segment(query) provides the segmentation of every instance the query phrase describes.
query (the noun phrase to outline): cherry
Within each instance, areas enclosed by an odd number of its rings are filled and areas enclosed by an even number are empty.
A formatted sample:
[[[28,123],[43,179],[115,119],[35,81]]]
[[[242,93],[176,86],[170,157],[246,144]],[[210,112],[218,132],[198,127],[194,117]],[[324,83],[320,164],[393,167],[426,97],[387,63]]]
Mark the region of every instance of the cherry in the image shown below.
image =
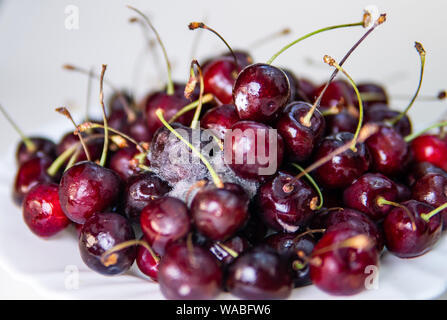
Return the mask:
[[[300,101],[305,101],[309,102],[314,100],[315,97],[314,94],[316,90],[315,84],[306,78],[300,77],[297,79],[296,88],[296,95],[295,100]]]
[[[372,170],[382,173],[388,176],[395,176],[405,171],[407,168],[411,160],[411,154],[409,146],[401,135],[393,128],[387,125],[378,125],[378,131],[366,140],[366,144],[369,150],[372,160]]]
[[[374,246],[369,244],[375,242],[368,237],[357,230],[347,226],[343,228],[337,228],[326,232],[322,238],[315,247],[310,262],[310,275],[313,283],[320,289],[332,295],[352,295],[360,292],[364,290],[366,281],[371,272],[367,268],[373,266],[378,267],[379,259],[378,252]]]
[[[88,136],[85,139],[85,143],[92,161],[97,160],[100,158],[103,147],[103,138],[99,136],[98,137]],[[57,155],[59,156],[67,150],[80,142],[79,137],[71,132],[64,135],[58,144],[56,150]],[[88,160],[84,150],[79,146],[81,148],[78,156],[76,157],[75,162],[78,162]]]
[[[284,149],[283,138],[270,127],[266,125],[252,121],[240,121],[231,126],[231,136],[225,138],[224,150],[227,164],[237,175],[243,178],[253,180],[261,180],[265,179],[269,176],[273,175],[280,166],[282,162]],[[231,155],[231,159],[227,159],[227,155]],[[264,137],[264,141],[260,140]]]
[[[255,245],[262,242],[266,235],[268,231],[267,227],[259,217],[257,214],[251,214],[251,215],[247,222],[245,226],[240,232],[241,235],[247,239],[250,243]],[[255,206],[253,202],[249,204],[250,212],[256,212],[257,208]]]
[[[215,256],[217,260],[221,262],[222,265],[227,266],[239,255],[248,250],[251,246],[247,239],[238,235],[233,237],[222,242],[215,242],[209,245],[209,251]]]
[[[188,210],[184,202],[176,198],[164,196],[153,200],[148,203],[141,212],[140,219],[141,227],[146,240],[157,254],[163,255],[168,247],[173,243],[185,237],[190,230],[190,219],[188,214]]]
[[[158,276],[161,291],[167,299],[178,299],[199,300],[215,298],[221,292],[222,272],[216,260],[210,252],[200,247],[182,243],[170,246],[160,261]]]
[[[429,173],[418,179],[412,187],[412,198],[430,205],[434,207],[438,207],[442,205],[447,202],[447,176],[444,174],[433,173]],[[442,210],[441,214],[443,218],[443,230],[447,229],[447,210]]]
[[[132,265],[136,256],[136,247],[127,248],[107,256],[106,259],[102,259],[104,253],[113,247],[123,242],[135,239],[134,232],[130,224],[125,218],[118,214],[114,213],[103,213],[97,212],[88,218],[85,222],[82,228],[79,240],[79,246],[81,257],[86,265],[93,270],[104,275],[116,275],[126,272]]]
[[[77,223],[82,224],[92,215],[96,212],[100,212],[106,210],[114,205],[119,197],[122,187],[122,182],[118,174],[111,170],[100,166],[92,162],[85,161],[77,164],[65,171],[61,179],[59,187],[59,196],[62,209],[69,219]]]
[[[342,80],[335,80],[330,83],[320,101],[321,106],[329,108],[334,106],[341,105],[347,106],[353,103],[354,97],[354,92],[346,81]],[[326,83],[315,89],[313,96],[319,96],[325,87]]]
[[[260,187],[257,197],[258,210],[263,220],[267,226],[276,230],[284,232],[293,233],[306,225],[313,216],[316,205],[317,195],[313,188],[305,182],[301,180],[296,180],[293,185],[293,189],[289,192],[284,191],[284,186],[290,182],[295,177],[286,172],[280,171],[275,177]]]
[[[353,182],[352,185],[345,189],[343,196],[345,205],[349,207],[360,211],[368,215],[368,217],[375,221],[379,220],[385,217],[386,215],[393,207],[388,204],[381,203],[381,199],[384,199],[388,201],[396,201],[398,195],[397,188],[393,181],[379,173],[366,173]]]
[[[357,153],[349,149],[342,153],[335,156],[330,160],[315,170],[317,180],[324,186],[331,189],[348,187],[353,180],[361,175],[369,169],[370,163],[370,155],[368,150],[364,143],[356,143]],[[354,135],[346,132],[336,134],[325,137],[318,148],[316,148],[314,159],[316,161],[323,158],[338,148],[344,145],[353,139]]]
[[[70,222],[68,218],[64,214],[60,206],[58,192],[58,185],[53,183],[42,183],[34,186],[27,194],[23,203],[23,217],[25,222],[32,232],[38,236],[44,238],[53,236],[68,226]]]
[[[17,163],[20,165],[34,157],[44,157],[55,158],[56,152],[56,146],[54,142],[46,138],[40,137],[27,137],[31,142],[33,146],[30,150],[22,139],[21,143],[17,146],[16,157]]]
[[[110,97],[108,101],[109,110],[112,114],[114,111],[121,110],[125,111],[127,107],[127,106],[131,106],[134,102],[134,100],[132,96],[129,92],[123,91],[116,91],[115,89],[113,93]],[[124,106],[124,102],[128,104]]]
[[[415,162],[410,168],[406,177],[406,181],[407,185],[411,187],[421,178],[428,174],[433,173],[442,175],[446,177],[447,179],[447,174],[445,171],[438,167],[428,162]]]
[[[358,89],[362,95],[363,103],[366,110],[370,106],[379,103],[384,105],[388,105],[388,95],[384,87],[378,84],[370,82],[367,82],[358,84]]]
[[[222,104],[228,104],[232,103],[233,99],[233,86],[235,82],[235,78],[234,75],[239,73],[242,70],[240,66],[235,65],[234,61],[232,57],[226,56],[210,61],[204,68],[203,72],[204,76],[205,92],[213,94]]]
[[[13,199],[17,205],[21,205],[24,198],[27,193],[35,186],[40,183],[48,183],[53,182],[54,179],[47,173],[47,169],[51,166],[52,160],[47,157],[34,157],[20,165],[17,172],[15,179],[13,193]]]
[[[286,258],[292,266],[294,261],[302,258],[297,255],[299,254],[304,254],[304,256],[310,256],[316,243],[316,241],[313,236],[305,232],[302,234],[279,233],[270,235],[265,239],[265,243],[274,249],[278,253]],[[294,287],[300,287],[311,284],[308,264],[303,269],[295,269],[294,267],[293,277]]]
[[[151,278],[153,281],[157,281],[160,261],[158,260],[160,259],[155,259],[153,254],[149,253],[151,252],[143,246],[138,246],[137,250],[136,261],[137,264],[140,271]]]
[[[118,151],[111,156],[109,164],[109,168],[116,172],[124,181],[128,179],[131,176],[142,171],[138,166],[138,160],[134,157],[141,153],[134,145],[119,149]]]
[[[336,114],[325,115],[324,119],[326,123],[326,132],[325,130],[326,135],[333,135],[342,132],[346,132],[355,133],[357,126],[358,121],[356,117],[355,117],[349,112],[345,108]]]
[[[400,202],[406,201],[411,199],[411,189],[406,185],[405,184],[394,181],[397,189],[398,194],[397,197],[397,201]]]
[[[137,115],[137,117],[134,121],[127,124],[127,128],[124,131],[129,133],[129,136],[139,142],[148,142],[152,139],[152,134],[147,126],[146,121],[143,115]]]
[[[162,196],[169,192],[171,188],[167,183],[151,172],[144,172],[131,176],[126,182],[124,205],[124,211],[127,217],[132,221],[139,221],[141,212],[145,206],[149,204],[153,200]]]
[[[293,102],[297,100],[297,94],[298,80],[294,73],[290,70],[282,68],[282,70],[285,74],[289,82],[290,92],[289,99],[288,103]],[[303,101],[307,101],[309,100],[305,100]]]
[[[414,155],[415,160],[419,162],[428,162],[444,170],[447,170],[447,161],[445,155],[447,152],[447,142],[443,140],[439,137],[435,135],[430,135],[422,135],[418,137],[411,141],[411,149]]]
[[[285,142],[286,148],[292,159],[299,162],[303,162],[309,158],[313,151],[315,146],[319,143],[323,136],[325,129],[325,122],[324,118],[318,110],[317,110],[312,114],[309,125],[305,124],[303,119],[308,113],[312,109],[312,105],[305,102],[293,102],[285,108],[279,117],[276,127],[279,133],[283,138]]]
[[[435,215],[427,221],[421,217],[433,210],[433,207],[424,203],[414,200],[410,200],[400,204],[405,207],[408,211],[400,207],[393,208],[388,214],[383,222],[383,226],[387,249],[396,256],[403,258],[412,258],[422,255],[431,249],[440,238],[442,230],[442,215]]]
[[[243,299],[269,299],[286,299],[290,294],[293,286],[292,281],[291,271],[285,260],[278,255],[274,250],[266,246],[258,246],[242,254],[229,266],[226,281],[226,286],[231,293],[236,296]]]
[[[242,228],[248,219],[248,197],[242,192],[236,192],[230,188],[206,187],[197,192],[192,201],[190,210],[194,225],[199,232],[211,240],[226,240],[235,234],[235,232]]]
[[[216,137],[222,140],[224,139],[226,131],[231,128],[234,124],[240,120],[234,104],[226,104],[224,105],[218,106],[211,109],[206,112],[201,119],[200,124],[202,128],[211,130]]]
[[[402,113],[397,111],[389,109],[388,105],[382,104],[375,104],[368,107],[365,112],[365,123],[376,122],[384,122],[389,121],[397,117]],[[397,121],[397,122],[392,125],[395,130],[403,136],[409,135],[412,131],[412,125],[410,119],[405,114],[404,116]]]

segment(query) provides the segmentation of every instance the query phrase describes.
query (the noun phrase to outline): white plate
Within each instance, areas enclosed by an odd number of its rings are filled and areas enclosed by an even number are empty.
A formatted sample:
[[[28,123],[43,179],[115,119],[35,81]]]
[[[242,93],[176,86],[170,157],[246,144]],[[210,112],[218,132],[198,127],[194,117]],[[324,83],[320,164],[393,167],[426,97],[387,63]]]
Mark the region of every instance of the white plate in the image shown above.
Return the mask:
[[[11,196],[12,185],[16,168],[14,154],[15,145],[10,145],[6,152],[0,160],[0,266],[16,277],[31,285],[38,293],[45,297],[60,299],[164,299],[157,284],[145,278],[135,264],[127,274],[113,277],[106,277],[92,271],[85,266],[79,255],[75,229],[71,228],[48,240],[42,240],[29,231],[22,218],[21,210],[12,203]],[[349,298],[354,299],[433,299],[444,293],[447,288],[447,234],[441,240],[432,251],[419,258],[404,260],[385,253],[381,260],[378,290],[368,290]],[[328,295],[313,286],[293,290],[291,299],[346,299]],[[45,133],[56,140],[68,128],[55,125],[47,127]],[[219,299],[235,299],[228,294],[220,294]],[[78,278],[78,288],[74,285]]]

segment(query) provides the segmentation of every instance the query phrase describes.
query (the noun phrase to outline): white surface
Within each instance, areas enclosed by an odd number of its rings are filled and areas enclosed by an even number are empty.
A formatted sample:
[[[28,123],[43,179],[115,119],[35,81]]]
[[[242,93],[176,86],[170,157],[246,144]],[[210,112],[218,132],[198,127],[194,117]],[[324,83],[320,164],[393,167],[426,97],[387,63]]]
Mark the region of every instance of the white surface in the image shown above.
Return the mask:
[[[336,1],[234,1],[99,1],[16,0],[0,2],[0,103],[6,107],[27,133],[37,133],[48,129],[48,124],[59,122],[60,131],[51,134],[56,138],[71,125],[52,110],[56,107],[67,104],[80,114],[85,98],[86,79],[82,76],[62,71],[60,65],[69,62],[85,67],[108,64],[107,77],[120,86],[131,86],[136,60],[144,46],[140,28],[128,24],[127,19],[133,14],[123,5],[130,3],[149,13],[163,38],[174,66],[174,78],[185,82],[188,75],[187,70],[191,56],[191,47],[195,34],[186,27],[189,22],[206,18],[207,22],[222,33],[235,48],[248,48],[254,40],[286,26],[292,29],[293,35],[276,40],[252,51],[257,61],[265,61],[288,40],[323,26],[358,21],[364,6],[373,3],[388,14],[388,22],[373,34],[352,56],[345,66],[355,80],[373,79],[384,83],[391,93],[411,95],[416,86],[420,63],[412,44],[416,40],[422,42],[427,51],[427,64],[424,83],[421,94],[435,94],[446,85],[444,79],[446,66],[444,58],[447,46],[442,33],[447,5],[444,1]],[[40,240],[30,233],[22,222],[20,211],[12,205],[10,198],[11,183],[15,168],[12,158],[12,144],[17,141],[17,136],[4,119],[0,117],[0,135],[8,146],[0,164],[1,217],[0,222],[0,270],[7,270],[0,275],[0,298],[66,297],[101,298],[147,298],[152,291],[159,298],[158,288],[132,276],[105,278],[87,270],[80,260],[73,232],[66,232],[51,240]],[[439,295],[446,287],[445,267],[447,256],[447,241],[445,236],[441,244],[432,252],[423,257],[407,262],[387,256],[383,261],[379,291],[370,291],[355,298],[430,298]],[[340,30],[316,36],[291,49],[275,61],[279,65],[284,65],[297,73],[318,81],[326,79],[331,70],[320,61],[325,53],[339,59],[364,31],[360,29]],[[140,97],[150,88],[159,85],[158,69],[164,71],[164,65],[153,67],[150,55],[137,65],[141,71],[137,93]],[[417,103],[411,113],[416,122],[423,123],[439,119],[445,103]],[[204,32],[197,52],[199,60],[211,53],[224,51],[224,46],[211,34]],[[70,32],[64,28],[65,8],[70,3],[80,8],[80,29]],[[80,290],[65,290],[66,265],[78,266],[80,273]],[[295,291],[297,298],[326,297],[312,287]],[[392,101],[396,107],[404,107],[407,101]],[[116,283],[127,283],[116,290]],[[316,63],[308,64],[309,58]]]

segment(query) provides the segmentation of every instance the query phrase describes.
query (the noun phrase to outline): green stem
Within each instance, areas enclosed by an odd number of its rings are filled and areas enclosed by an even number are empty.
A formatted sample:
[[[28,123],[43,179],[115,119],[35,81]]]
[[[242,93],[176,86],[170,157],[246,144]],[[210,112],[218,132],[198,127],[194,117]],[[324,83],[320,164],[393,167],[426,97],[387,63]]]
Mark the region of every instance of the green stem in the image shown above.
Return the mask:
[[[27,137],[14,121],[12,119],[8,114],[4,108],[0,104],[0,110],[7,120],[13,127],[15,130],[20,136],[26,147],[28,152],[32,152],[36,151],[37,147],[36,146],[29,137]]]
[[[447,203],[444,203],[444,204],[438,207],[432,211],[428,213],[422,214],[421,213],[421,218],[425,220],[427,222],[435,215],[446,208],[447,208]]]
[[[437,123],[416,133],[411,134],[405,137],[404,139],[407,143],[410,142],[421,135],[433,129],[441,127],[447,126],[447,121],[445,121],[443,122]]]
[[[217,188],[223,188],[223,183],[212,167],[211,165],[205,157],[188,141],[181,136],[168,122],[164,119],[162,110],[158,109],[155,113],[159,119],[168,130],[172,132],[176,137],[187,145],[201,160],[207,168],[209,171],[214,183],[215,184]]]
[[[407,207],[401,204],[391,201],[388,200],[381,196],[376,199],[376,201],[377,205],[381,207],[385,205],[389,205],[403,209],[405,211],[411,222],[413,231],[417,230],[416,229],[415,217],[414,216]]]
[[[196,129],[199,121],[200,114],[202,109],[204,89],[204,83],[202,71],[200,66],[196,60],[193,60],[193,64],[197,65],[199,76],[200,86],[200,90],[198,102],[198,105],[196,109],[190,126],[192,129]],[[194,69],[193,71],[194,66],[192,64],[192,73],[194,73]]]
[[[47,170],[48,175],[52,177],[56,175],[56,174],[60,168],[72,155],[80,145],[79,143],[74,144],[74,145],[67,149],[55,159]]]
[[[302,172],[313,186],[316,191],[317,191],[320,201],[319,205],[314,209],[317,210],[318,210],[322,208],[323,204],[323,196],[321,191],[319,187],[313,178],[300,166],[298,164],[292,163],[292,167],[293,166]]]
[[[185,106],[180,110],[173,116],[171,118],[169,121],[169,123],[171,123],[178,119],[179,117],[188,112],[192,110],[196,109],[200,102],[200,99],[197,100]],[[202,100],[202,104],[210,102],[214,99],[214,96],[212,94],[208,93],[208,94],[203,95]]]
[[[102,111],[104,127],[104,143],[99,165],[104,167],[106,163],[107,153],[108,153],[109,137],[109,131],[104,102],[103,84],[104,74],[106,70],[107,66],[108,65],[102,65],[102,68],[100,80],[100,102]]]
[[[301,37],[285,46],[279,51],[272,56],[266,63],[266,64],[270,64],[281,54],[289,48],[294,45],[310,37],[319,33],[331,30],[342,28],[358,26],[363,26],[363,21],[361,22],[348,24],[344,24],[331,26],[316,30]]]

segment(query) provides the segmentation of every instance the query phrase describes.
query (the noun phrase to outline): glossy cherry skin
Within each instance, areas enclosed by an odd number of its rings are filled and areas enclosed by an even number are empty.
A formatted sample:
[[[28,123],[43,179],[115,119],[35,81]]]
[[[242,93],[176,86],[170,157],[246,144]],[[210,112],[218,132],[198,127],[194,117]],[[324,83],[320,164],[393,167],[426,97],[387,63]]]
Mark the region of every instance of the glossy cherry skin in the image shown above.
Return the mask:
[[[358,123],[358,119],[355,117],[345,109],[342,109],[338,114],[332,115],[328,115],[324,117],[326,122],[326,135],[333,135],[342,132],[346,132],[355,133]]]
[[[164,255],[165,251],[170,245],[186,236],[190,230],[190,219],[187,208],[184,202],[176,198],[164,196],[152,201],[141,211],[140,220],[141,227],[146,240],[154,251],[161,256]]]
[[[53,160],[47,157],[36,157],[27,161],[20,165],[17,172],[15,179],[13,193],[13,200],[17,205],[21,205],[24,198],[31,188],[40,183],[46,183],[53,182],[54,178],[49,176],[46,171],[51,164]]]
[[[234,235],[236,231],[242,228],[246,222],[249,216],[248,209],[248,197],[244,194],[238,193],[225,188],[207,187],[197,192],[192,201],[190,209],[193,222],[197,230],[203,235],[212,240],[218,241],[222,241],[227,239]]]
[[[331,107],[340,104],[346,106],[351,103],[352,105],[354,96],[353,96],[351,87],[346,81],[342,80],[335,80],[330,83],[321,100],[320,105],[324,107]],[[317,97],[319,96],[326,84],[326,82],[319,87],[315,89],[314,96]]]
[[[127,180],[131,176],[142,171],[138,166],[138,160],[133,158],[140,153],[135,146],[128,146],[120,149],[116,152],[110,157],[109,168],[116,172],[123,180]]]
[[[408,173],[406,177],[406,181],[407,185],[411,187],[421,178],[430,173],[439,174],[443,176],[447,177],[447,172],[446,172],[440,168],[428,162],[415,162],[408,171]]]
[[[413,228],[412,219],[403,208],[393,208],[388,214],[383,222],[383,226],[387,249],[396,256],[403,258],[413,258],[424,254],[430,250],[441,237],[442,229],[442,216],[438,214],[434,216],[427,222],[420,215],[424,213],[428,213],[434,209],[433,207],[424,203],[414,200],[410,200],[402,203],[410,212],[414,219],[415,231]]]
[[[136,261],[137,264],[140,271],[151,278],[153,281],[157,281],[158,274],[159,268],[160,260],[156,260],[146,248],[142,246],[138,246],[137,250]]]
[[[231,159],[225,159],[228,166],[239,176],[246,179],[255,180],[264,180],[275,173],[282,163],[284,151],[284,145],[283,138],[276,131],[267,125],[252,121],[239,121],[231,127],[231,135],[225,136],[224,150],[225,154],[231,155]]]
[[[232,57],[221,57],[212,61],[211,61],[204,67],[203,72],[203,77],[205,93],[210,93],[214,95],[222,104],[228,104],[232,103],[233,99],[232,93],[237,74],[241,71],[240,67],[236,66]]]
[[[222,272],[216,260],[210,252],[198,246],[189,247],[184,243],[171,246],[161,260],[158,275],[158,280],[162,294],[168,299],[181,299],[196,300],[213,299],[220,293],[222,281]]]
[[[326,210],[325,212],[317,214],[311,224],[311,229],[324,229],[331,230],[335,228],[346,227],[346,226],[350,228],[366,234],[375,241],[378,252],[382,252],[384,245],[384,239],[382,233],[374,222],[365,214],[356,210],[348,208],[341,208],[337,210]]]
[[[56,146],[54,142],[46,138],[38,137],[28,137],[35,146],[35,150],[29,151],[22,140],[17,147],[16,154],[16,160],[19,166],[20,165],[29,160],[35,157],[42,157],[42,156],[50,158],[55,158],[56,154]]]
[[[419,201],[426,203],[434,207],[437,207],[447,202],[447,176],[440,174],[433,173],[425,175],[421,178],[413,185],[412,190],[412,198]],[[443,218],[443,229],[446,230],[447,228],[447,209],[445,209],[440,212]]]
[[[411,143],[411,148],[414,155],[415,160],[419,162],[428,162],[446,171],[447,169],[447,159],[445,155],[447,154],[447,142],[443,140],[439,137],[435,135],[423,135],[414,139]]]
[[[374,98],[370,97],[369,98],[362,101],[364,107],[367,108],[372,105],[375,104],[380,103],[386,105],[388,104],[388,96],[386,91],[383,86],[380,85],[375,83],[361,83],[357,85],[358,91],[359,89],[360,94],[374,95]]]
[[[296,101],[297,101],[297,94],[298,80],[294,73],[290,70],[283,68],[282,69],[282,70],[285,74],[289,82],[290,91],[289,100],[288,102],[290,103]],[[308,100],[303,100],[306,101]]]
[[[280,256],[272,249],[266,246],[257,246],[241,255],[229,266],[226,281],[226,288],[234,295],[242,299],[256,300],[261,299],[265,300],[284,299],[290,295],[293,286],[291,272],[286,260]]]
[[[317,179],[322,186],[331,189],[340,188],[344,188],[350,185],[354,179],[358,177],[368,170],[370,165],[370,155],[368,150],[364,143],[356,143],[357,152],[354,152],[350,149],[336,156],[315,170],[315,174]],[[325,137],[318,148],[316,148],[314,159],[315,162],[326,156],[338,148],[352,141],[354,134],[343,132],[337,134]]]
[[[82,228],[79,240],[79,246],[81,257],[86,265],[91,269],[103,275],[117,275],[126,272],[132,265],[136,256],[136,249],[134,246],[123,249],[109,256],[104,265],[100,258],[106,251],[123,242],[135,239],[134,232],[129,222],[123,217],[116,213],[100,213],[98,212],[89,217],[85,222]]]
[[[53,183],[42,183],[36,185],[29,191],[24,200],[22,209],[24,221],[33,233],[40,237],[44,238],[51,237],[67,227],[70,223],[70,221],[63,212],[60,206],[58,192],[58,185]]]
[[[308,159],[316,146],[322,138],[325,130],[325,122],[324,118],[318,110],[315,110],[311,117],[309,126],[303,124],[303,119],[312,107],[309,103],[303,102],[293,102],[285,108],[279,117],[276,127],[279,133],[283,138],[285,143],[287,152],[294,161],[302,162]]]
[[[374,221],[377,221],[385,217],[388,212],[393,208],[391,205],[381,205],[377,202],[380,197],[382,197],[389,201],[397,202],[398,193],[397,188],[393,181],[379,173],[368,173],[363,175],[355,181],[354,181],[352,185],[345,189],[343,196],[345,205],[349,207],[360,211],[368,215],[368,217]]]
[[[295,177],[290,174],[280,170],[275,177],[260,187],[256,200],[258,205],[258,210],[264,222],[269,227],[275,230],[283,232],[293,233],[305,226],[312,217],[314,213],[311,208],[312,204],[317,205],[318,197],[314,189],[301,179],[297,180],[293,185],[293,190],[290,192],[284,192],[283,187]]]
[[[231,249],[239,255],[248,250],[251,246],[247,239],[243,237],[237,235],[222,242],[225,247]],[[209,250],[216,258],[222,265],[227,266],[236,259],[226,250],[226,249],[219,245],[220,244],[216,242],[209,245]]]
[[[224,139],[226,131],[231,128],[234,124],[240,120],[235,106],[232,104],[226,104],[219,106],[215,107],[207,111],[200,120],[200,124],[203,129],[207,129],[211,130],[216,137],[220,139]]]
[[[298,252],[304,253],[304,257],[310,256],[316,243],[316,239],[311,236],[313,235],[304,235],[285,233],[278,233],[269,236],[265,239],[265,243],[274,249],[279,254],[288,260],[290,265],[293,267],[293,262],[297,260],[303,263],[302,258],[298,257]],[[293,269],[293,279],[294,285],[296,287],[302,287],[311,284],[311,281],[309,273],[310,269],[308,264],[303,269]]]
[[[372,161],[371,169],[376,172],[380,172],[388,176],[395,176],[405,171],[407,168],[412,158],[411,152],[409,146],[400,133],[390,126],[384,125],[379,125],[378,131],[366,140],[366,144],[370,153]]]
[[[90,139],[85,142],[90,156],[92,161],[99,160],[102,152],[104,140],[102,137],[98,136],[98,138]],[[79,137],[71,132],[67,132],[62,138],[58,144],[56,150],[58,156],[71,147],[80,142]],[[76,159],[76,162],[84,161],[88,159],[87,158],[82,145],[79,145],[79,154]]]
[[[290,86],[287,77],[283,71],[270,65],[257,63],[250,65],[243,69],[239,74],[233,88],[233,98],[240,118],[244,120],[250,120],[262,122],[267,122],[275,119],[275,113],[285,106],[289,99],[290,93]]]
[[[76,223],[82,224],[92,215],[96,212],[104,211],[112,207],[119,199],[122,189],[122,182],[118,174],[111,170],[100,166],[92,162],[85,161],[76,164],[63,173],[59,187],[59,196],[62,209],[69,219]]]
[[[385,122],[386,120],[390,120],[400,115],[401,112],[389,109],[388,105],[380,104],[372,104],[369,108],[365,110],[364,117],[364,123],[377,122]],[[412,132],[412,126],[411,122],[406,114],[398,121],[393,125],[393,128],[404,137],[408,135]]]
[[[144,172],[131,176],[126,182],[124,205],[124,211],[127,217],[132,221],[139,221],[141,212],[145,206],[147,206],[151,201],[160,197],[168,193],[171,189],[167,182],[164,181],[152,172]]]
[[[365,285],[367,278],[372,272],[366,268],[373,266],[378,267],[379,261],[379,256],[375,247],[358,249],[356,248],[335,248],[331,251],[326,249],[352,237],[362,234],[355,229],[345,227],[327,231],[315,247],[310,265],[310,273],[312,281],[318,288],[332,295],[353,295],[365,290]]]

